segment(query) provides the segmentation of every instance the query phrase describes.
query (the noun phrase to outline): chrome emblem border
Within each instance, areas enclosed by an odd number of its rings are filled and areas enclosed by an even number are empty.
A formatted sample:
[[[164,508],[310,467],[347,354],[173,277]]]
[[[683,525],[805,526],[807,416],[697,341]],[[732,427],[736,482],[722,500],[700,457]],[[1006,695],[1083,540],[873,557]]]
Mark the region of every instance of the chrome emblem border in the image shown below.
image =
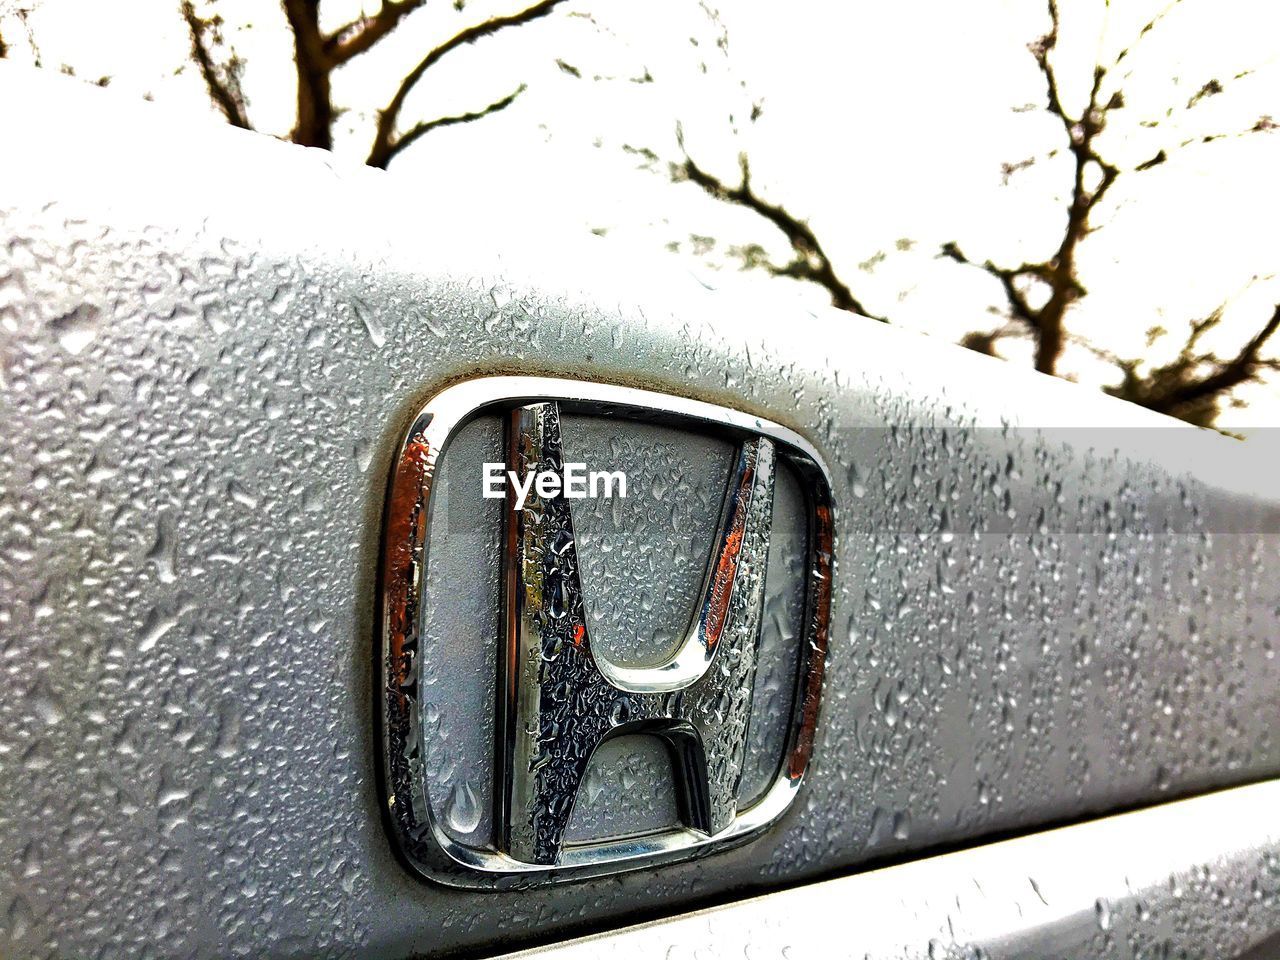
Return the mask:
[[[781,425],[709,403],[626,387],[548,377],[481,377],[442,390],[422,408],[406,432],[393,465],[385,509],[380,588],[380,684],[377,696],[383,748],[381,778],[388,827],[401,856],[414,871],[429,879],[456,887],[510,888],[614,873],[702,855],[746,841],[777,821],[794,800],[809,764],[817,718],[829,631],[834,522],[829,471],[817,451],[800,435]],[[644,836],[565,848],[556,860],[543,843],[539,850],[527,823],[523,834],[526,859],[460,844],[441,830],[430,806],[417,757],[416,670],[421,591],[427,563],[431,493],[436,466],[454,433],[473,417],[488,412],[507,413],[513,420],[512,436],[536,426],[537,413],[558,405],[570,410],[690,427],[739,441],[738,483],[753,473],[756,460],[784,459],[801,477],[809,512],[809,556],[804,635],[800,645],[797,695],[784,758],[774,784],[757,803],[742,811],[726,813],[724,797],[706,803],[700,814],[709,833],[687,827]],[[518,539],[510,510],[507,517],[508,556],[505,670],[501,678],[504,745],[494,744],[509,760],[516,748],[511,723],[519,706],[514,665],[523,634],[512,566]],[[499,828],[510,840],[515,834],[507,801],[512,783],[498,787]],[[668,699],[636,677],[637,702],[659,704]],[[629,690],[626,677],[610,676],[605,682]],[[672,690],[693,683],[683,675],[672,680]],[[731,486],[725,512],[733,512],[734,490]],[[672,662],[678,667],[689,666],[682,655]]]

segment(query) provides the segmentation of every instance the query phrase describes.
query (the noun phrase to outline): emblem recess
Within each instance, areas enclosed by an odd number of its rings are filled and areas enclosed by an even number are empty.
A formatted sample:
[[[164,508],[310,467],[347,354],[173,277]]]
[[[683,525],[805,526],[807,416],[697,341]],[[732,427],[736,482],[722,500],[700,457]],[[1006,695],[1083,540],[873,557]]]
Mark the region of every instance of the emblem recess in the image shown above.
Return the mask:
[[[630,388],[547,378],[495,377],[468,381],[440,392],[416,417],[402,443],[392,472],[386,510],[381,578],[381,709],[384,793],[391,835],[408,864],[426,877],[454,886],[507,887],[605,874],[703,854],[748,839],[778,819],[793,800],[808,765],[821,690],[831,598],[832,506],[827,472],[814,448],[788,428],[719,406]],[[561,470],[563,464],[561,410],[690,429],[731,440],[736,451],[699,599],[675,654],[654,668],[613,664],[592,646],[570,502],[561,496],[533,497],[519,510],[509,494],[503,526],[505,583],[498,677],[493,833],[484,843],[463,843],[444,829],[429,799],[424,764],[420,641],[424,584],[431,541],[430,510],[438,465],[452,437],[475,416],[498,414],[506,421],[507,464],[518,473]],[[782,461],[801,479],[807,513],[803,632],[797,652],[796,688],[776,777],[760,798],[738,810],[770,541],[776,467]],[[652,734],[668,745],[681,827],[591,843],[565,843],[566,827],[593,752],[606,739],[628,732]]]

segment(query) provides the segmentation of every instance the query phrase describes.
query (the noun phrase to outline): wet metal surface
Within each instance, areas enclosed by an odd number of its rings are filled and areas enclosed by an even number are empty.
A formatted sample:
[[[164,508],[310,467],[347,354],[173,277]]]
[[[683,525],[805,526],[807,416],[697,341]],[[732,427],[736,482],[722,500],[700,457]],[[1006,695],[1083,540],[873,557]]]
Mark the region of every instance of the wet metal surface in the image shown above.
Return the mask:
[[[666,957],[672,960],[738,960],[743,957],[785,957],[789,960],[1044,960],[1048,957],[1095,958],[1213,957],[1217,960],[1268,960],[1280,955],[1280,829],[1273,814],[1280,805],[1280,783],[1272,782],[1126,815],[826,882],[519,955],[524,960],[604,960],[608,958]]]
[[[1280,509],[1273,471],[1243,444],[1186,428],[1074,386],[842,314],[809,315],[780,296],[741,301],[654,265],[573,256],[477,209],[478,230],[437,222],[388,176],[334,169],[326,155],[228,131],[186,128],[104,92],[0,69],[0,128],[21,148],[0,153],[0,598],[0,924],[6,956],[387,957],[528,943],[789,884],[1004,831],[1018,831],[1279,774]],[[828,672],[808,777],[794,805],[759,841],[701,861],[511,894],[425,885],[392,855],[378,789],[374,605],[386,480],[413,413],[448,384],[495,372],[622,383],[730,406],[798,429],[830,465],[836,506]],[[1222,905],[1207,879],[1162,902],[1189,955],[1223,956],[1195,922]],[[1262,926],[1273,890],[1256,862],[1224,874],[1241,942]],[[477,822],[459,795],[459,824]]]

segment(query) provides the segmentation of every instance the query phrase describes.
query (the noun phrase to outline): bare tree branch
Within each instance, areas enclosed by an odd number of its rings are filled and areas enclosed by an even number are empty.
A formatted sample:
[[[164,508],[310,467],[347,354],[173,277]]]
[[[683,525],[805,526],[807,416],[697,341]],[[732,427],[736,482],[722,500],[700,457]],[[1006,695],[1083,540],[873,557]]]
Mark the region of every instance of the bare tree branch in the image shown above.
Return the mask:
[[[1047,33],[1029,47],[1046,85],[1046,110],[1062,126],[1073,161],[1073,174],[1064,227],[1055,252],[1042,262],[1004,269],[989,261],[977,265],[1000,281],[1012,317],[1026,325],[1036,338],[1036,369],[1053,374],[1066,341],[1065,321],[1071,305],[1088,293],[1078,279],[1078,249],[1083,240],[1097,229],[1092,218],[1123,171],[1104,157],[1097,146],[1112,112],[1125,106],[1123,91],[1105,92],[1109,68],[1095,62],[1087,101],[1079,112],[1071,110],[1064,101],[1054,58],[1061,22],[1057,0],[1048,0],[1050,27]],[[1048,296],[1043,304],[1032,308],[1017,283],[1033,276],[1047,285]],[[1181,0],[1175,0],[1140,29],[1138,42],[1153,30]],[[1165,162],[1169,155],[1164,149],[1129,172],[1146,171]],[[1188,106],[1223,89],[1219,81],[1209,81]],[[973,263],[960,254],[954,243],[943,246],[943,254],[962,263]],[[1123,49],[1113,66],[1126,59],[1134,45]]]
[[[1046,83],[1048,112],[1058,120],[1066,135],[1073,162],[1073,178],[1065,228],[1054,255],[1045,261],[1011,270],[999,269],[989,262],[983,268],[1000,280],[1014,317],[1029,325],[1036,337],[1035,367],[1042,372],[1053,374],[1064,345],[1064,322],[1067,311],[1085,292],[1077,278],[1076,261],[1078,245],[1091,230],[1090,217],[1117,179],[1120,171],[1099,154],[1095,143],[1105,128],[1108,112],[1123,107],[1123,98],[1102,99],[1103,82],[1107,72],[1100,64],[1094,66],[1088,101],[1078,116],[1068,109],[1062,98],[1057,71],[1052,56],[1057,44],[1061,22],[1057,0],[1048,0],[1050,28],[1047,34],[1029,47]],[[1032,310],[1025,297],[1017,296],[1016,278],[1034,275],[1048,285],[1049,295],[1044,304]],[[1096,165],[1099,181],[1091,188],[1090,171]]]
[[[1109,68],[1095,62],[1087,101],[1078,113],[1065,104],[1054,59],[1061,25],[1058,0],[1047,0],[1050,23],[1048,32],[1028,47],[1046,84],[1046,111],[1057,120],[1064,132],[1073,162],[1073,175],[1063,232],[1052,255],[1043,261],[1011,268],[1000,267],[992,262],[977,263],[964,256],[954,242],[943,245],[941,254],[963,264],[978,266],[1000,282],[1011,318],[1023,324],[1035,338],[1035,369],[1053,375],[1066,342],[1065,319],[1073,304],[1087,294],[1078,274],[1078,247],[1097,227],[1092,218],[1123,171],[1103,156],[1098,144],[1113,111],[1125,108],[1124,92],[1117,88],[1108,95],[1105,91]],[[1152,32],[1181,0],[1174,0],[1142,27],[1134,44],[1122,50],[1112,66],[1120,64],[1143,38]],[[1033,307],[1020,285],[1034,278],[1047,286],[1047,296],[1043,303]],[[1194,107],[1205,98],[1223,92],[1224,84],[1214,77],[1189,99],[1186,110]],[[1143,172],[1167,162],[1170,152],[1163,148],[1156,154],[1127,172]],[[1183,141],[1177,148],[1216,140],[1229,135],[1217,134]],[[1004,165],[1004,180],[1021,165]],[[1239,135],[1270,127],[1261,121],[1254,129]],[[1233,80],[1247,75],[1253,71],[1240,71]]]
[[[1048,0],[1051,23],[1050,31],[1028,46],[1033,55],[1047,84],[1047,92],[1050,112],[1061,119],[1065,118],[1067,113],[1059,91],[1057,76],[1050,57],[1056,46],[1059,32],[1060,18],[1056,0]]]
[[[220,65],[214,59],[212,47],[222,44],[222,18],[218,15],[205,19],[197,14],[192,0],[183,0],[180,6],[181,13],[187,25],[191,41],[191,54],[204,80],[211,99],[230,124],[243,129],[252,129],[247,114],[247,102],[240,84],[239,75],[242,63],[232,50],[228,63]]]
[[[687,180],[696,184],[717,200],[746,208],[764,218],[786,237],[797,256],[785,265],[773,264],[760,256],[753,261],[773,274],[816,283],[828,291],[833,306],[884,322],[888,320],[870,312],[854,295],[845,282],[839,277],[816,235],[807,222],[794,216],[781,206],[768,203],[752,190],[749,163],[745,153],[739,157],[741,179],[737,186],[730,186],[697,165],[684,149],[683,135],[678,131],[677,138],[685,157],[682,163],[672,165],[673,180]]]
[[[940,255],[963,265],[980,267],[1000,282],[1008,301],[1011,318],[1027,327],[1030,333],[1035,334],[1039,331],[1039,312],[1033,308],[1022,289],[1018,286],[1018,281],[1033,278],[1049,283],[1049,267],[1045,264],[1023,264],[1015,268],[1001,268],[989,260],[980,264],[969,259],[955,242],[948,242],[942,246]]]
[[[301,145],[333,149],[334,123],[343,110],[332,102],[332,77],[335,70],[371,49],[399,26],[408,15],[424,6],[426,0],[383,0],[376,14],[362,15],[326,35],[320,25],[320,0],[280,0],[293,41],[296,82],[295,124],[286,139]],[[367,163],[384,168],[393,157],[431,131],[480,119],[509,107],[528,87],[522,83],[516,90],[480,108],[417,123],[400,135],[395,131],[406,98],[429,69],[454,50],[514,26],[530,23],[548,15],[565,0],[540,0],[520,11],[489,19],[461,30],[433,49],[400,82],[389,104],[378,113],[376,133]],[[223,37],[224,20],[220,14],[198,11],[199,2],[211,8],[218,0],[178,0],[178,7],[189,34],[191,60],[199,70],[212,103],[232,125],[252,130],[248,110],[249,102],[240,83],[244,62]],[[25,7],[13,11],[25,28],[36,66],[42,63]],[[0,36],[0,59],[12,52],[6,39]],[[466,0],[454,0],[454,10],[463,11]],[[576,69],[562,61],[557,61],[569,73]],[[96,82],[106,86],[110,78],[105,76]],[[70,65],[63,65],[63,72],[72,72]]]
[[[449,126],[468,123],[477,120],[508,107],[528,88],[523,82],[516,90],[504,97],[476,111],[440,118],[430,121],[419,123],[396,139],[389,149],[387,162],[424,135],[434,130]]]
[[[1205,134],[1188,138],[1162,148],[1151,158],[1134,166],[1130,172],[1142,172],[1160,165],[1169,160],[1174,153],[1192,147],[1204,145],[1227,139],[1238,139],[1252,134],[1270,132],[1277,127],[1270,115],[1262,115],[1252,126],[1236,131]],[[1182,112],[1186,114],[1208,98],[1224,93],[1228,85],[1252,75],[1257,70],[1250,68],[1238,72],[1225,82],[1215,77],[1208,79],[1188,101]],[[1174,108],[1169,108],[1162,119],[1140,121],[1139,125],[1148,129],[1154,129],[1173,116]]]
[[[973,331],[964,335],[960,341],[960,345],[988,356],[998,357],[996,346],[999,341],[1017,334],[1018,330],[1017,325],[1007,324],[996,329],[985,331]]]
[[[1180,4],[1182,0],[1172,0],[1167,5],[1141,28],[1133,43],[1122,49],[1113,62],[1113,66],[1119,66],[1146,37],[1161,24],[1168,15]],[[1126,78],[1131,75],[1131,71],[1125,74]]]
[[[36,40],[29,17],[35,6],[22,6],[10,11],[20,21],[26,36],[27,43],[33,58],[33,65],[39,69],[43,64],[41,49]],[[12,48],[7,42],[0,38],[0,58],[5,58]]]
[[[1210,426],[1220,411],[1221,401],[1232,389],[1246,383],[1258,381],[1264,372],[1280,369],[1280,361],[1262,356],[1264,349],[1280,327],[1280,304],[1276,304],[1272,313],[1259,330],[1234,355],[1223,358],[1211,351],[1197,350],[1200,337],[1220,324],[1224,314],[1224,305],[1202,320],[1193,322],[1186,342],[1175,359],[1144,374],[1139,373],[1140,361],[1119,359],[1100,351],[1095,351],[1121,368],[1123,379],[1119,385],[1106,388],[1109,394],[1202,426]]]
[[[331,67],[324,49],[324,39],[319,26],[319,0],[283,0],[283,7],[293,35],[297,85],[295,126],[290,139],[299,144],[327,149],[332,149],[332,124],[334,115],[331,93]]]
[[[1060,126],[1067,144],[1049,151],[1049,158],[1066,152],[1070,159],[1071,175],[1062,228],[1052,249],[1042,260],[1005,266],[991,260],[971,259],[955,241],[941,245],[940,256],[984,272],[999,284],[1006,325],[965,335],[963,345],[995,356],[1000,340],[1018,335],[1031,338],[1037,370],[1055,375],[1065,346],[1070,339],[1066,324],[1073,305],[1089,294],[1080,277],[1079,252],[1084,241],[1100,228],[1097,216],[1121,175],[1149,170],[1166,162],[1175,150],[1232,136],[1271,131],[1278,126],[1271,116],[1262,116],[1251,129],[1232,134],[1216,133],[1166,145],[1147,161],[1122,168],[1103,152],[1104,134],[1115,111],[1126,109],[1126,97],[1112,76],[1142,40],[1152,33],[1182,0],[1174,0],[1140,28],[1135,40],[1110,63],[1094,60],[1084,103],[1075,103],[1059,74],[1058,47],[1062,24],[1060,0],[1047,0],[1048,30],[1028,47],[1045,85],[1043,108]],[[1226,392],[1280,364],[1260,355],[1276,328],[1270,323],[1235,356],[1226,359],[1199,350],[1195,344],[1216,318],[1194,328],[1178,362],[1140,376],[1140,362],[1107,357],[1126,372],[1125,383],[1111,391],[1149,407],[1197,422],[1204,417],[1212,418]],[[754,267],[823,285],[836,306],[866,313],[837,272],[811,227],[782,207],[765,201],[753,188],[746,156],[740,158],[741,177],[733,184],[699,167],[685,150],[684,161],[671,165],[672,179],[694,181],[713,198],[755,212],[781,231],[791,244],[796,257],[784,264],[774,263],[758,244],[729,249],[748,268]],[[1186,111],[1223,92],[1230,81],[1210,77],[1186,101]],[[1003,182],[1037,161],[1034,156],[1002,166]],[[627,147],[652,167],[658,156],[653,151]],[[1245,69],[1230,79],[1241,79],[1254,71]],[[1121,80],[1133,74],[1131,59]],[[1141,121],[1142,126],[1158,126],[1160,121]]]
[[[395,129],[406,98],[430,68],[451,52],[510,27],[526,24],[549,14],[565,0],[542,0],[538,3],[513,14],[492,18],[463,30],[429,52],[400,83],[393,97],[379,113],[375,137],[366,163],[372,166],[384,168],[397,151]]]
[[[985,273],[999,284],[1003,313],[1009,322],[993,329],[972,331],[961,340],[968,348],[994,355],[1001,339],[1027,336],[1033,345],[1036,370],[1055,375],[1065,346],[1070,339],[1066,324],[1073,305],[1089,294],[1080,276],[1079,251],[1084,241],[1100,228],[1097,217],[1121,175],[1149,170],[1166,162],[1175,149],[1277,128],[1272,116],[1262,116],[1251,129],[1232,134],[1216,133],[1166,145],[1147,161],[1122,168],[1104,153],[1104,134],[1115,112],[1126,108],[1125,94],[1112,76],[1142,40],[1154,31],[1182,0],[1174,0],[1142,26],[1133,42],[1110,63],[1093,60],[1086,97],[1078,104],[1059,74],[1058,47],[1062,24],[1060,0],[1047,0],[1048,30],[1028,47],[1045,85],[1043,108],[1061,128],[1067,145],[1050,150],[1048,156],[1069,155],[1071,174],[1061,229],[1051,251],[1041,260],[1009,265],[969,257],[955,241],[943,244],[938,255]],[[1199,350],[1195,344],[1216,318],[1195,327],[1178,361],[1140,376],[1140,362],[1107,357],[1125,372],[1125,382],[1111,391],[1145,405],[1196,422],[1216,415],[1217,405],[1232,388],[1280,365],[1280,361],[1262,358],[1261,352],[1276,328],[1275,318],[1236,355],[1225,359]],[[758,244],[729,249],[748,268],[754,267],[823,285],[836,306],[866,313],[837,272],[811,227],[784,207],[765,201],[753,188],[746,156],[740,157],[741,174],[736,183],[727,182],[698,166],[685,150],[684,161],[671,165],[672,179],[696,182],[710,197],[757,213],[785,235],[796,256],[785,264],[774,263]],[[1210,77],[1187,100],[1185,111],[1224,91],[1229,81]],[[1003,182],[1037,162],[1034,156],[1002,166]],[[626,147],[652,167],[658,156],[653,151]],[[708,248],[711,239],[694,237],[695,243]],[[1241,79],[1254,71],[1245,69],[1230,79]],[[1130,60],[1121,80],[1133,74]],[[1142,126],[1158,126],[1160,121],[1141,121]]]
[[[423,5],[424,0],[384,0],[379,11],[372,16],[364,16],[341,27],[323,40],[322,48],[330,66],[339,66],[366,51],[396,28],[404,17]]]

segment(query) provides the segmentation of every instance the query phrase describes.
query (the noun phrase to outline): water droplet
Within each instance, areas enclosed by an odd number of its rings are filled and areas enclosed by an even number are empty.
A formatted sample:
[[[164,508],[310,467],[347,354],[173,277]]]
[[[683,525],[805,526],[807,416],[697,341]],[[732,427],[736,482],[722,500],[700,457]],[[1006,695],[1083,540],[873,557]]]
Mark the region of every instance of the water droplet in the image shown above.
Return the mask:
[[[34,919],[33,911],[30,905],[22,895],[18,894],[13,898],[6,913],[6,926],[11,940],[18,941],[26,937],[32,926]]]
[[[447,802],[446,816],[451,827],[460,834],[472,833],[478,826],[480,821],[480,809],[473,791],[465,781],[459,781],[454,785]]]
[[[1095,910],[1096,918],[1099,929],[1105,932],[1110,930],[1112,925],[1112,915],[1110,903],[1106,899],[1100,898],[1095,902]]]
[[[97,334],[97,326],[101,313],[98,308],[90,304],[80,304],[79,306],[53,320],[50,325],[61,346],[69,353],[76,355],[86,348]]]
[[[153,649],[161,638],[177,624],[176,618],[162,615],[158,609],[153,608],[150,612],[141,632],[141,638],[137,648],[139,652],[147,652]]]
[[[370,309],[368,305],[359,299],[353,298],[351,302],[353,310],[363,325],[367,334],[375,347],[381,348],[386,342],[387,336],[385,328],[375,312]]]
[[[171,522],[168,517],[161,517],[157,524],[156,539],[146,558],[155,565],[160,582],[166,584],[176,581],[175,561],[176,545]]]

